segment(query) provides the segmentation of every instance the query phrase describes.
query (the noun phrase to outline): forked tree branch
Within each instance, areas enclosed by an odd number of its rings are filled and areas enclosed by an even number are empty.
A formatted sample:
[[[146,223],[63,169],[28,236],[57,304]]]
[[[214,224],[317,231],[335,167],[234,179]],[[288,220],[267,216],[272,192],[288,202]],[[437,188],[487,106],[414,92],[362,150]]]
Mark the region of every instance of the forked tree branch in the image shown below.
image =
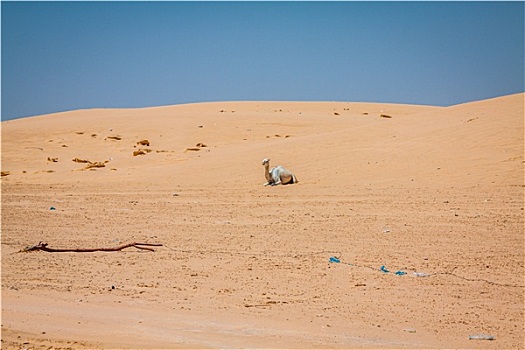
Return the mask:
[[[39,242],[39,244],[22,249],[20,252],[29,252],[38,250],[48,252],[90,252],[103,251],[107,252],[118,251],[131,247],[134,247],[143,250],[154,251],[154,248],[147,248],[153,246],[162,246],[162,244],[144,243],[131,243],[111,248],[92,248],[88,249],[84,248],[70,249],[61,249],[49,248],[47,243]]]

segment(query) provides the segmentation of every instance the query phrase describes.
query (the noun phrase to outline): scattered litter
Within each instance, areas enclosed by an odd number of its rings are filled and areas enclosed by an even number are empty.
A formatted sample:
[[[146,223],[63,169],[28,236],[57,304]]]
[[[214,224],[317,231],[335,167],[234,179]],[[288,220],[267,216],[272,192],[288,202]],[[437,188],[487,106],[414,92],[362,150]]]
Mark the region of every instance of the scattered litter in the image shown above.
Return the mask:
[[[51,210],[55,210],[57,209],[53,206],[52,206],[48,209]]]
[[[197,142],[196,147],[207,147],[207,145],[203,143],[198,143]]]
[[[53,157],[49,157],[48,156],[47,161],[52,162],[58,162],[58,158],[55,157],[51,158]]]
[[[408,274],[405,271],[399,270],[394,273],[394,274],[400,276]],[[380,269],[381,271],[385,273],[389,273],[390,272],[383,264]]]
[[[4,177],[2,176],[6,176],[10,175],[10,172],[8,171],[1,171],[1,176]]]
[[[406,331],[404,332],[412,333],[416,333],[416,329],[412,328],[406,328],[402,330]]]
[[[186,148],[185,152],[192,151],[198,151],[202,150],[198,147],[189,147],[187,148]]]
[[[392,118],[392,116],[385,114],[381,114],[380,117],[385,118]]]
[[[476,335],[471,335],[469,336],[469,340],[495,340],[495,337],[491,335],[485,334],[474,334]]]
[[[74,158],[73,161],[79,163],[90,163],[90,161],[88,160],[76,158]]]
[[[384,233],[390,233],[391,231],[388,227],[384,227],[382,231]]]
[[[429,274],[422,272],[413,272],[413,275],[417,277],[423,277],[441,275],[447,275],[462,279],[466,281],[477,282],[483,282],[494,285],[517,288],[524,288],[524,285],[515,284],[499,283],[484,279],[477,279],[465,277],[456,274],[452,272],[440,272]],[[374,271],[378,271],[376,267],[366,265],[352,264],[343,262],[338,258],[332,256],[329,260],[330,262],[339,263],[360,268],[366,268]],[[390,271],[383,265],[378,269],[384,273],[389,273]],[[399,276],[408,274],[402,270],[397,270],[394,274]]]
[[[426,277],[430,276],[430,275],[424,272],[414,272],[413,275],[417,277]]]

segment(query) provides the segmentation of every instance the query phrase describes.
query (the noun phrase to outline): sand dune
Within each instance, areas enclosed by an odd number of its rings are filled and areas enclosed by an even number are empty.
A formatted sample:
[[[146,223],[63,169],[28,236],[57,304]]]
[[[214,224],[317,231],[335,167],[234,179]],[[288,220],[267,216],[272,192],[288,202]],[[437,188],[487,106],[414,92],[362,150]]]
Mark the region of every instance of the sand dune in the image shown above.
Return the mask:
[[[340,102],[219,102],[137,109],[102,109],[80,110],[2,122],[2,347],[216,347],[398,348],[435,347],[515,348],[523,345],[523,277],[524,93],[448,107]],[[138,240],[165,245],[154,252],[88,253],[17,253],[21,248],[43,241],[54,247],[114,246]],[[272,165],[283,164],[298,176],[300,184],[265,188],[262,159],[270,157]],[[468,340],[469,334],[493,334],[495,341]],[[329,257],[338,257],[343,263],[329,263]],[[427,277],[415,277],[414,272],[431,274]]]
[[[191,183],[216,185],[216,181],[226,184],[250,185],[261,175],[255,169],[262,158],[268,156],[295,167],[313,179],[321,177],[321,169],[331,168],[331,178],[339,182],[379,180],[388,181],[418,180],[427,183],[441,180],[446,171],[445,181],[476,182],[511,181],[519,185],[523,158],[521,138],[523,121],[517,114],[523,106],[523,94],[445,108],[422,106],[390,105],[350,103],[272,103],[254,102],[232,103],[212,103],[128,110],[95,110],[77,111],[3,122],[3,169],[10,172],[9,181],[36,182],[117,181],[135,181],[147,173],[157,177],[183,181],[191,176]],[[71,161],[76,158],[88,159],[92,162],[108,162],[103,172],[84,174],[74,172],[84,169]],[[250,166],[243,171],[230,171],[240,162]],[[149,140],[151,147],[137,147],[137,141]],[[136,158],[133,153],[138,151],[149,156]],[[472,172],[472,167],[482,167],[484,171]],[[380,118],[381,114],[391,115],[391,119]],[[212,176],[206,172],[208,168],[218,175]],[[205,149],[198,148],[198,144],[210,145]],[[51,157],[57,162],[48,162]]]

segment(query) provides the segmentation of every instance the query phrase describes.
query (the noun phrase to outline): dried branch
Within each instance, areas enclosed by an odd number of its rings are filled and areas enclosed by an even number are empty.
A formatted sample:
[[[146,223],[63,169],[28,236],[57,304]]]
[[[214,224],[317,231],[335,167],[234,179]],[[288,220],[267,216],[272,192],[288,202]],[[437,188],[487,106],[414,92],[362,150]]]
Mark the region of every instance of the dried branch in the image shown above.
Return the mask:
[[[131,243],[111,248],[98,248],[86,249],[82,248],[74,249],[59,249],[49,248],[47,243],[39,242],[39,244],[22,249],[20,252],[29,252],[38,250],[48,252],[90,252],[103,251],[107,252],[118,251],[131,247],[134,247],[143,250],[154,251],[154,249],[147,247],[154,246],[162,246],[162,244],[144,243]]]

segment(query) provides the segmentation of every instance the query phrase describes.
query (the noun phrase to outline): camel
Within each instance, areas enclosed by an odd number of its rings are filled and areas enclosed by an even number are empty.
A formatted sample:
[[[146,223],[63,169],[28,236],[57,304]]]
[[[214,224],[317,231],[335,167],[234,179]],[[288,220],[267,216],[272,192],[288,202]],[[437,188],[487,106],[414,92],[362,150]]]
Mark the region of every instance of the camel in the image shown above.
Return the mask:
[[[297,183],[298,181],[294,174],[289,171],[280,165],[276,166],[269,170],[269,166],[270,159],[264,159],[262,163],[265,168],[265,177],[268,182],[263,185],[266,186],[270,185],[273,186],[281,184],[284,185]]]

